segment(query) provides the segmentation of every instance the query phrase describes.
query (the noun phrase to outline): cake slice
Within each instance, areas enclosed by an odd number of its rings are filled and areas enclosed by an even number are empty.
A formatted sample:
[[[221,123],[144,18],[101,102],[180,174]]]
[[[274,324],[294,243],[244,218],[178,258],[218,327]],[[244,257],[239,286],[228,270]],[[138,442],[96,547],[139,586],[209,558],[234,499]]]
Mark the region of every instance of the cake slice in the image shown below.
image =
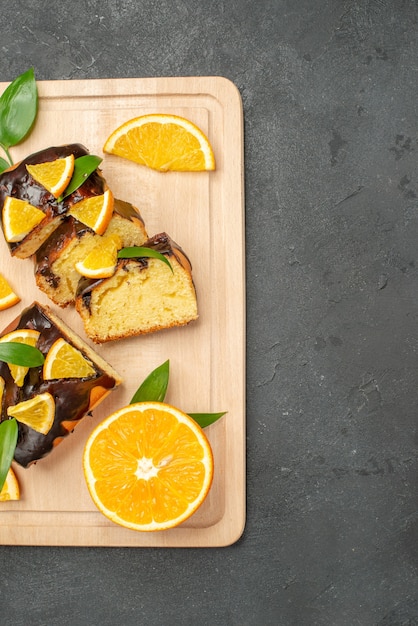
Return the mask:
[[[183,251],[165,232],[148,239],[143,245],[163,254],[170,262],[172,270],[159,259],[145,257],[125,259],[119,259],[115,273],[112,277],[104,279],[80,279],[76,299],[76,308],[82,318],[87,336],[97,343],[124,338],[187,324],[198,318],[196,294],[193,282],[191,263]]]
[[[30,175],[26,166],[42,163],[65,157],[72,154],[77,158],[88,154],[87,149],[80,144],[70,144],[65,146],[51,147],[32,154],[19,163],[0,174],[0,210],[2,214],[3,206],[7,196],[26,201],[44,213],[45,217],[20,241],[7,241],[11,255],[21,258],[26,258],[34,254],[37,250],[49,236],[60,224],[71,207],[76,203],[86,198],[103,194],[107,188],[106,182],[98,170],[94,171],[82,184],[79,188],[67,197],[60,201]]]
[[[74,303],[78,283],[81,276],[74,267],[76,263],[83,260],[100,240],[100,236],[91,229],[69,215],[63,222],[48,238],[35,254],[35,278],[37,286],[54,302],[62,307]],[[122,246],[141,246],[147,239],[144,222],[138,210],[129,203],[115,199],[113,216],[104,234],[118,234],[122,241]]]
[[[49,394],[53,400],[54,411],[52,426],[45,435],[22,422],[18,421],[19,436],[14,458],[18,464],[26,467],[49,454],[75,427],[85,415],[95,407],[116,387],[122,382],[120,377],[115,370],[77,335],[55,314],[48,308],[36,302],[26,308],[0,335],[6,339],[8,334],[18,329],[28,329],[39,333],[36,346],[46,357],[57,340],[63,340],[84,357],[85,371],[83,377],[59,378],[48,379],[42,366],[28,368],[23,380],[17,383],[11,366],[0,360],[0,380],[4,391],[0,400],[0,422],[8,418],[8,409],[42,394]]]

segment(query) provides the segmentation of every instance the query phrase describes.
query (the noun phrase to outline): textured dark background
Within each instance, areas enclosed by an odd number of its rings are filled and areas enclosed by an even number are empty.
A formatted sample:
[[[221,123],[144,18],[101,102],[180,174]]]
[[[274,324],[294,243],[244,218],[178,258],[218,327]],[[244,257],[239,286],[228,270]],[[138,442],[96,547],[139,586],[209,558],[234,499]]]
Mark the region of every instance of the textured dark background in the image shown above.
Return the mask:
[[[38,80],[169,75],[223,75],[234,81],[242,95],[245,118],[247,284],[247,375],[248,519],[244,536],[232,547],[220,549],[79,549],[0,547],[0,623],[12,626],[215,625],[259,626],[404,626],[418,623],[418,274],[418,196],[417,150],[418,6],[413,0],[174,0],[70,0],[15,0],[1,3],[0,50],[0,80],[9,81],[33,63]]]

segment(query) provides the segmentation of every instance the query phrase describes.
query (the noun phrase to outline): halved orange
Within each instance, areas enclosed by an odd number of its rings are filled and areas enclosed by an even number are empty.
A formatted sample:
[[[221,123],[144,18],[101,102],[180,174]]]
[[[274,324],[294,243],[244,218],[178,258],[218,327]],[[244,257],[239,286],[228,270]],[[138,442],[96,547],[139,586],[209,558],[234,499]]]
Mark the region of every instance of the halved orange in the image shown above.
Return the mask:
[[[192,418],[173,406],[158,402],[133,403],[115,412],[98,425],[88,438],[83,455],[83,468],[90,495],[100,511],[113,522],[134,530],[143,531],[165,530],[177,526],[191,516],[204,501],[209,491],[213,476],[213,456],[209,442],[203,431]]]
[[[215,169],[215,159],[211,145],[206,135],[194,124],[186,118],[169,114],[149,114],[132,119],[124,123],[111,134],[106,141],[103,149],[105,153],[117,155],[159,171],[207,171]]]
[[[14,470],[10,467],[4,484],[2,489],[0,493],[0,502],[20,499],[20,490],[18,481]]]
[[[17,329],[10,332],[0,338],[0,342],[13,342],[24,343],[33,347],[35,347],[40,334],[39,331],[32,329]],[[29,370],[29,367],[8,363],[9,370],[18,388],[22,386],[26,375]]]
[[[72,206],[68,213],[76,219],[94,230],[97,234],[102,235],[105,231],[113,214],[114,198],[109,188],[102,194],[83,199]]]
[[[45,217],[45,213],[25,200],[7,196],[4,202],[2,212],[2,223],[5,238],[7,242],[12,243],[22,241]]]
[[[84,260],[80,261],[75,264],[75,269],[82,275],[91,278],[104,278],[112,276],[114,274],[117,262],[117,255],[118,251],[122,246],[122,241],[120,236],[116,234],[105,235],[105,233]]]
[[[6,278],[0,273],[0,310],[4,310],[13,306],[20,301],[20,297],[14,292],[10,284]]]
[[[64,192],[70,181],[74,170],[74,155],[68,155],[67,157],[59,158],[52,161],[31,165],[26,165],[27,170],[35,180],[50,192],[56,199]]]
[[[14,418],[18,421],[25,424],[34,430],[45,435],[49,432],[54,422],[55,414],[55,401],[53,397],[48,391],[37,395],[29,399],[7,408],[7,415]]]
[[[81,378],[94,376],[96,372],[90,361],[86,359],[82,353],[63,338],[59,338],[53,343],[46,356],[43,367],[43,379],[47,380],[63,378]]]

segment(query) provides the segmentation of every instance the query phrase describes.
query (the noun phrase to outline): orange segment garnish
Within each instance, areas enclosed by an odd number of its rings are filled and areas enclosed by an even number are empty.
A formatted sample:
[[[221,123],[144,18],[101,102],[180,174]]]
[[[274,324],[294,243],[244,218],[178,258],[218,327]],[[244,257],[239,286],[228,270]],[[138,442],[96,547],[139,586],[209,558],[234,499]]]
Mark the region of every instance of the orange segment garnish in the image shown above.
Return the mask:
[[[68,155],[68,156],[51,161],[32,165],[26,165],[27,170],[35,180],[50,192],[56,199],[64,192],[70,181],[74,170],[74,155]]]
[[[91,278],[104,278],[112,276],[115,272],[117,261],[117,256],[118,250],[122,248],[122,241],[120,236],[116,234],[105,235],[105,233],[84,260],[77,262],[75,265],[76,270],[83,276]]]
[[[151,114],[135,118],[124,123],[111,134],[105,144],[103,149],[105,153],[117,155],[159,171],[206,171],[215,169],[215,161],[213,151],[209,141],[205,134],[192,122],[180,116],[165,114]]]
[[[4,201],[2,213],[2,222],[4,235],[7,242],[12,243],[22,241],[45,217],[45,213],[25,200],[20,199],[8,196]]]
[[[0,342],[13,342],[24,343],[33,347],[35,347],[40,334],[39,331],[32,329],[16,329],[0,338]],[[12,364],[8,363],[9,370],[18,388],[22,386],[26,375],[29,370],[29,367]]]
[[[2,489],[0,493],[0,502],[20,499],[20,490],[18,481],[15,473],[13,469],[9,468],[8,474],[7,474],[5,482]]]
[[[86,225],[100,235],[104,233],[108,225],[113,214],[114,200],[112,192],[108,189],[103,194],[83,199],[72,206],[69,212],[74,218]]]
[[[7,408],[7,415],[10,417],[15,417],[17,421],[23,423],[36,431],[46,435],[52,427],[55,416],[55,401],[51,393],[45,392],[34,397]]]
[[[81,378],[94,376],[96,372],[90,361],[77,349],[62,338],[56,340],[47,353],[43,367],[43,376],[44,380],[64,378]]]
[[[4,276],[0,274],[0,310],[4,310],[13,306],[19,302],[20,298],[13,290],[9,282]]]
[[[130,405],[112,414],[94,429],[86,444],[83,459],[84,474],[91,497],[100,511],[112,521],[128,528],[141,531],[153,531],[171,528],[183,522],[193,514],[206,498],[213,479],[213,458],[210,445],[202,429],[188,415],[168,404],[156,402],[143,402]]]

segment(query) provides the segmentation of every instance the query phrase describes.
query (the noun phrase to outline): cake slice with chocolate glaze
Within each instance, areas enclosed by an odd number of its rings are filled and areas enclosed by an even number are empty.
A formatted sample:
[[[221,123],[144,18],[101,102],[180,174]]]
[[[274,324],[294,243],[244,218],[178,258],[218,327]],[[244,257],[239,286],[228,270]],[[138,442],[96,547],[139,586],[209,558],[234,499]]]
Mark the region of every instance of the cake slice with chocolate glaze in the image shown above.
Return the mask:
[[[172,270],[158,258],[141,257],[118,260],[116,271],[110,278],[94,279],[80,278],[76,299],[76,308],[82,318],[87,336],[95,342],[100,343],[184,325],[198,318],[196,293],[192,277],[192,269],[190,261],[182,249],[165,232],[148,239],[143,245],[164,255],[170,263]]]
[[[62,200],[58,199],[37,181],[33,177],[28,171],[26,166],[43,163],[66,157],[72,154],[76,158],[89,154],[88,150],[80,144],[69,144],[63,146],[51,147],[32,154],[20,162],[0,174],[0,212],[2,213],[4,203],[7,197],[10,197],[25,201],[44,212],[45,216],[40,223],[36,226],[20,241],[6,241],[11,255],[22,259],[32,256],[44,242],[61,223],[72,206],[84,199],[103,194],[107,188],[106,182],[98,169],[88,176],[79,188]]]
[[[45,366],[29,367],[23,381],[17,383],[10,365],[0,360],[0,378],[4,381],[2,397],[0,399],[0,422],[9,418],[8,409],[42,394],[50,394],[53,400],[54,413],[52,425],[45,435],[18,420],[18,439],[14,460],[25,468],[49,454],[71,432],[84,416],[88,414],[114,389],[122,382],[117,372],[58,317],[50,308],[36,302],[27,307],[0,335],[6,341],[8,334],[18,329],[30,329],[39,333],[36,346],[46,357],[57,341],[61,340],[69,345],[70,350],[75,349],[85,363],[84,376],[53,378],[47,377],[44,371]]]
[[[76,263],[83,260],[100,240],[101,236],[97,234],[90,228],[69,215],[39,249],[35,256],[35,278],[37,286],[55,303],[61,307],[65,307],[74,302],[80,275],[75,268]],[[141,246],[148,238],[143,220],[138,210],[127,202],[115,198],[113,215],[105,232],[106,235],[116,234],[120,237],[123,247],[132,246]]]

